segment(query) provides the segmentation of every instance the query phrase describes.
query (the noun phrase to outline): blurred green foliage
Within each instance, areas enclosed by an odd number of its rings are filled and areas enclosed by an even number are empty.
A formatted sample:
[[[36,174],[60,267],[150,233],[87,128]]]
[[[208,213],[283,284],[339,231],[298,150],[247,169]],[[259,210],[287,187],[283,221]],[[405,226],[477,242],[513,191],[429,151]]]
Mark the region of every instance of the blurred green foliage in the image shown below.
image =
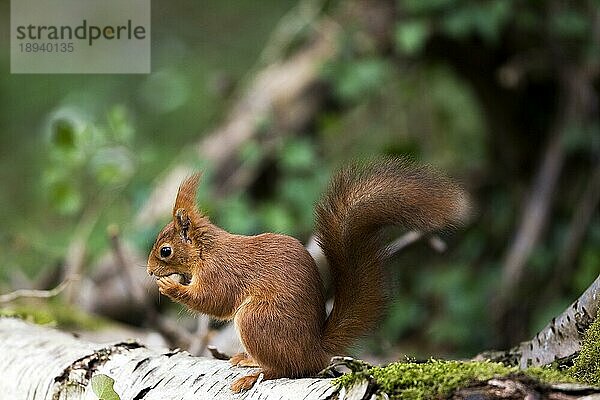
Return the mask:
[[[95,331],[110,327],[112,322],[104,318],[86,313],[76,307],[67,305],[62,301],[51,299],[47,301],[40,300],[29,303],[22,301],[0,307],[0,317],[7,317],[20,318],[33,323],[54,326],[65,329]]]
[[[51,116],[48,125],[46,152],[48,157],[43,173],[42,186],[50,204],[62,215],[74,215],[81,211],[84,204],[90,208],[96,201],[107,200],[97,198],[99,193],[109,192],[125,185],[134,174],[136,166],[135,154],[131,150],[135,131],[127,114],[126,108],[122,106],[115,106],[107,112],[105,125],[99,125],[86,119],[84,115],[78,114],[76,110],[59,109]],[[84,193],[86,189],[93,190],[93,193]]]
[[[126,232],[132,232],[132,215],[146,199],[151,182],[174,161],[191,155],[180,150],[215,124],[230,100],[220,92],[219,81],[242,82],[253,67],[274,25],[296,3],[289,0],[239,4],[233,1],[213,2],[196,8],[183,1],[170,2],[169,7],[154,6],[152,53],[152,75],[10,75],[9,51],[0,53],[0,145],[3,149],[0,159],[0,178],[3,182],[0,194],[0,239],[9,244],[5,258],[11,262],[0,269],[0,282],[5,282],[16,273],[23,272],[31,278],[61,262],[77,227],[83,219],[91,230],[87,244],[91,260],[107,248],[106,226],[116,222]],[[0,24],[9,26],[9,1],[0,1]],[[149,232],[144,240],[134,240],[146,247],[156,232]],[[9,49],[8,37],[0,37],[0,48]]]

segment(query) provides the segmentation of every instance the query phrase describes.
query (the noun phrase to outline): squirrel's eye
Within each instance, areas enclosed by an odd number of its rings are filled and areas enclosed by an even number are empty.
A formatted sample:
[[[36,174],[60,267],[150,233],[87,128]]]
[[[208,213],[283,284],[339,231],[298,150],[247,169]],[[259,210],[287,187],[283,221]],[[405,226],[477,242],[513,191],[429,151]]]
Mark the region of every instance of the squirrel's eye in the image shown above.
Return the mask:
[[[172,254],[172,250],[170,246],[162,246],[160,250],[160,255],[162,258],[166,258],[170,256]]]

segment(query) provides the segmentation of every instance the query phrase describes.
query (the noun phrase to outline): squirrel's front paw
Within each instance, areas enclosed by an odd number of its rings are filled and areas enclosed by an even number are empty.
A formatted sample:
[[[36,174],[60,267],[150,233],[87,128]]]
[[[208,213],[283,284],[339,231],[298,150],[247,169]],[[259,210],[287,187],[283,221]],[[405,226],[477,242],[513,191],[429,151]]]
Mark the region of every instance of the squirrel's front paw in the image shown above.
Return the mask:
[[[185,286],[178,282],[170,276],[163,276],[157,278],[157,284],[159,288],[159,292],[164,295],[174,298],[177,298],[181,296],[185,290]]]

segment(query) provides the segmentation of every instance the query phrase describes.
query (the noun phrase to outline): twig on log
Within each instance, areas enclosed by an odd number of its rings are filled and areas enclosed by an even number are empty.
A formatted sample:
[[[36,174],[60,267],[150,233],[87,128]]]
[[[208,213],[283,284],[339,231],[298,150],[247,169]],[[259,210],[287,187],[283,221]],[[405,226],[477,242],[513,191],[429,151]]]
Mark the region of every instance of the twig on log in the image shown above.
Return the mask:
[[[344,367],[353,372],[354,373],[358,373],[363,372],[373,367],[374,366],[362,360],[356,359],[352,357],[344,356],[336,356],[331,358],[330,363],[326,368],[319,372],[318,376],[325,377],[335,377],[344,374],[337,370],[338,367]]]
[[[216,346],[209,345],[207,348],[213,358],[220,360],[228,360],[232,357],[218,350]]]
[[[140,285],[135,283],[135,280],[131,272],[131,263],[127,261],[121,242],[118,227],[115,225],[109,225],[107,231],[113,252],[117,262],[117,269],[127,288],[127,293],[131,300],[145,308],[147,313],[152,313],[153,309],[147,300],[147,297],[142,290]]]
[[[395,240],[389,245],[387,247],[386,251],[387,257],[390,257],[397,253],[403,249],[416,242],[422,238],[424,234],[418,231],[409,231]]]
[[[418,231],[409,231],[395,240],[387,246],[386,253],[387,257],[389,258],[395,255],[399,252],[426,236],[428,245],[435,251],[439,253],[446,251],[447,247],[446,243],[438,236],[434,234],[432,235],[426,235],[425,233]]]
[[[61,293],[69,284],[78,279],[78,276],[70,276],[53,289],[49,290],[20,289],[0,296],[0,303],[7,303],[23,297],[32,298],[48,298],[53,297]]]
[[[439,236],[435,235],[431,235],[428,240],[428,243],[430,247],[434,250],[439,253],[444,253],[447,249],[447,245]]]
[[[83,272],[87,247],[87,242],[101,214],[101,207],[110,202],[110,199],[114,196],[114,192],[108,198],[104,198],[103,201],[98,201],[94,204],[85,210],[74,231],[73,238],[68,247],[65,259],[65,277],[84,276]],[[73,304],[79,291],[79,284],[73,284],[66,288],[65,295],[67,302]]]

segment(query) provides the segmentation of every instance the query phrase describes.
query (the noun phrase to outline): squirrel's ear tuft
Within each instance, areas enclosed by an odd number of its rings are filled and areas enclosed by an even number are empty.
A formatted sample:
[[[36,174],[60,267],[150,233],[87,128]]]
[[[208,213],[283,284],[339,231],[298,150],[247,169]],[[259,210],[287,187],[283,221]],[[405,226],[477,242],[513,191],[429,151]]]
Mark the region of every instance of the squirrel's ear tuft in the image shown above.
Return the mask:
[[[196,173],[189,177],[180,185],[173,210],[173,217],[176,218],[176,210],[183,209],[190,213],[197,210],[196,196],[201,175],[201,173]]]

